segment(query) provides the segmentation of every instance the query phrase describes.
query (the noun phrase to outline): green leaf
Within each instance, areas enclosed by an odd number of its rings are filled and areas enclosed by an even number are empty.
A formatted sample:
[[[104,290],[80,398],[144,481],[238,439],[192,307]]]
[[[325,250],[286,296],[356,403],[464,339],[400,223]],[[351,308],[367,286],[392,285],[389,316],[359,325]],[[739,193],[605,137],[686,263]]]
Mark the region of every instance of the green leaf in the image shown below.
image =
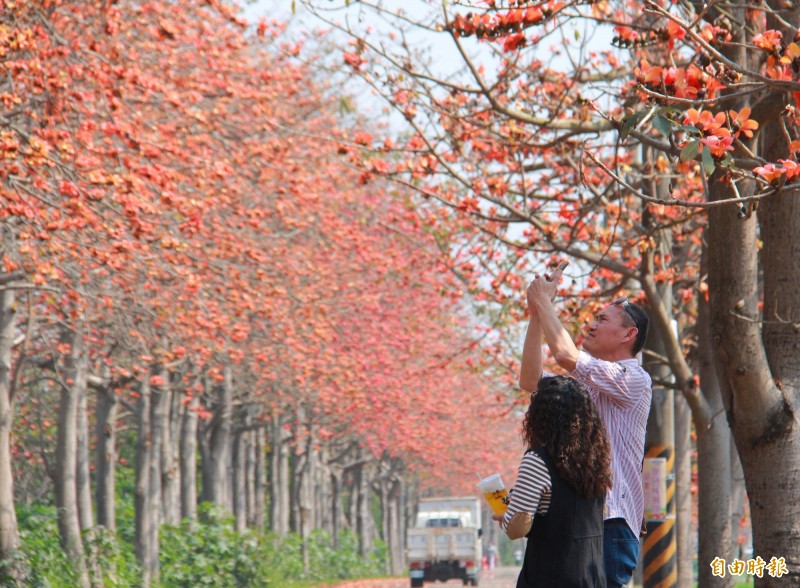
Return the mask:
[[[653,127],[657,129],[665,138],[669,138],[672,129],[671,122],[666,118],[659,115],[654,118],[653,123]]]
[[[723,158],[719,161],[719,165],[723,167],[728,168],[732,167],[734,165],[734,161],[730,154],[726,153]]]
[[[696,140],[695,141],[691,141],[684,146],[681,150],[679,158],[681,162],[687,162],[693,160],[698,153],[700,142]]]
[[[705,172],[707,176],[711,176],[715,169],[716,165],[712,155],[708,147],[704,146],[702,153],[702,160]]]
[[[647,111],[643,110],[635,113],[624,119],[623,125],[620,131],[620,135],[622,139],[626,139],[630,132],[642,118],[646,115]]]

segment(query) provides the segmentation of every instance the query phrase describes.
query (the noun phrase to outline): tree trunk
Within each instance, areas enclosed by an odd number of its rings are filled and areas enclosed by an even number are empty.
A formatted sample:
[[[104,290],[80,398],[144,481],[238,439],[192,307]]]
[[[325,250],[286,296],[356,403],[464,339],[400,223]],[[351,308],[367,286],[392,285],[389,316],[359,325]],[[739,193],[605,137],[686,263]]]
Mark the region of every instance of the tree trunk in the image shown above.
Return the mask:
[[[381,508],[381,536],[384,543],[389,548],[389,554],[384,563],[384,570],[387,575],[391,575],[393,562],[392,559],[393,535],[392,522],[391,520],[392,514],[391,500],[390,495],[393,488],[394,482],[390,475],[380,477],[378,484],[379,497]]]
[[[77,419],[79,396],[75,386],[78,379],[80,357],[83,353],[81,334],[65,327],[62,333],[61,342],[70,346],[69,355],[66,357],[64,371],[62,375],[56,444],[55,485],[55,493],[60,540],[62,547],[75,568],[80,586],[89,588],[90,584],[82,541],[79,512],[77,479]]]
[[[402,476],[396,476],[391,480],[391,484],[388,496],[389,526],[389,532],[387,542],[389,553],[389,557],[391,564],[390,573],[395,576],[404,574],[405,570],[405,562],[403,556],[405,551],[404,546],[404,541],[405,533],[402,501],[403,489],[403,480]]]
[[[691,457],[692,453],[691,430],[691,412],[685,398],[677,393],[674,398],[675,446],[675,490],[677,565],[677,586],[691,586],[694,581],[694,574],[693,563],[696,552],[694,541],[692,514],[692,474]]]
[[[200,402],[195,394],[184,407],[181,431],[180,453],[181,479],[181,517],[195,519],[197,511],[197,445],[198,421],[197,408]]]
[[[645,458],[665,459],[666,465],[666,477],[665,518],[657,518],[661,513],[646,521],[647,534],[643,538],[640,561],[643,567],[643,583],[645,587],[664,586],[675,586],[677,582],[676,533],[675,454],[674,389],[657,382],[675,382],[670,365],[659,358],[666,356],[667,338],[677,339],[677,330],[671,310],[673,306],[673,291],[671,282],[657,283],[655,292],[649,294],[648,301],[651,306],[657,304],[667,310],[667,319],[671,327],[667,333],[660,329],[653,329],[648,336],[646,349],[655,352],[656,359],[648,353],[644,354],[645,367],[653,378],[652,401],[648,418],[645,443]],[[669,259],[673,250],[670,237],[666,231],[658,230],[652,234],[657,247],[646,252],[642,260],[643,273],[652,276],[657,271],[655,258]],[[652,217],[645,213],[643,223],[647,226],[652,225]],[[658,193],[666,191],[659,186]]]
[[[331,503],[332,535],[334,548],[338,548],[340,544],[340,536],[344,528],[343,521],[343,509],[342,476],[341,469],[337,466],[332,466],[330,470],[332,492],[331,493]]]
[[[265,520],[265,493],[266,489],[265,452],[265,430],[259,427],[254,433],[254,457],[255,461],[254,478],[254,485],[253,526],[260,532],[264,532]]]
[[[116,529],[115,514],[115,476],[116,454],[116,419],[118,402],[112,385],[98,392],[97,397],[96,446],[97,461],[96,466],[96,485],[95,492],[98,524],[114,533]],[[110,378],[110,373],[105,375]]]
[[[175,459],[173,433],[173,419],[171,415],[173,407],[173,396],[169,373],[165,366],[161,365],[157,370],[160,383],[156,390],[153,425],[153,443],[160,469],[158,477],[157,493],[160,497],[161,505],[161,523],[173,525],[179,523],[180,517],[178,464]]]
[[[152,465],[154,461],[151,433],[151,404],[149,372],[143,374],[143,380],[139,389],[140,396],[137,414],[138,418],[138,433],[135,494],[135,547],[136,555],[142,569],[142,587],[147,588],[153,583],[157,584],[158,572],[157,519],[155,509],[158,505],[154,504],[150,480],[154,469]],[[151,543],[155,534],[156,545],[154,550]]]
[[[87,409],[87,394],[88,362],[85,354],[81,354],[78,360],[74,387],[77,398],[76,427],[77,458],[76,465],[76,478],[80,526],[82,531],[88,531],[94,527],[94,517],[92,505],[89,441],[89,427]]]
[[[167,420],[164,414],[168,405],[163,390],[155,389],[151,380],[149,390],[151,411],[149,425],[150,444],[148,461],[150,467],[148,493],[153,522],[150,528],[150,539],[155,538],[156,544],[160,526],[163,524],[163,497],[161,460],[164,435],[164,425]],[[151,369],[149,375],[150,379],[157,374],[156,369]]]
[[[766,200],[758,213],[761,225],[763,282],[763,345],[767,361],[771,404],[768,410],[762,413],[761,428],[757,435],[739,433],[737,426],[735,434],[747,486],[754,532],[754,553],[769,562],[772,557],[785,557],[793,585],[800,585],[800,504],[796,499],[800,476],[800,428],[798,424],[800,402],[800,287],[800,191],[794,190],[776,195]],[[766,131],[769,139],[763,156],[777,158],[789,152],[781,121],[770,124]],[[764,585],[787,585],[785,576],[781,579],[772,579]],[[794,3],[794,12],[786,17],[797,23],[798,9]],[[741,387],[740,394],[752,393]]]
[[[215,409],[203,455],[203,500],[213,503],[229,513],[233,513],[230,473],[232,453],[231,442],[231,435],[233,407],[233,387],[232,370],[227,364],[223,369],[223,379],[222,386],[218,387],[219,401]]]
[[[311,525],[312,510],[309,501],[310,471],[311,467],[310,440],[306,445],[302,454],[295,456],[292,481],[292,519],[294,523],[294,531],[300,535],[304,572],[308,573],[310,566],[309,551],[307,541]],[[297,417],[298,427],[304,423],[305,417],[303,409],[299,406]],[[311,439],[310,433],[307,439]]]
[[[238,532],[244,531],[247,527],[247,480],[248,476],[247,469],[247,455],[248,451],[247,432],[242,431],[236,434],[234,438],[233,449],[233,483],[232,492],[233,512],[235,520],[235,527]]]
[[[713,576],[710,563],[718,557],[731,561],[730,554],[731,531],[730,520],[730,430],[724,418],[720,388],[713,362],[710,334],[708,305],[702,298],[698,304],[697,330],[698,334],[697,369],[700,380],[702,393],[709,407],[710,416],[707,420],[695,423],[698,457],[698,588],[734,586],[735,578],[728,574],[723,578]]]
[[[356,527],[359,539],[360,553],[363,557],[368,556],[374,550],[375,527],[370,508],[370,487],[369,478],[366,465],[361,465],[356,470],[356,485],[357,522]]]
[[[800,290],[796,287],[800,280],[800,202],[796,189],[773,194],[760,202],[756,218],[752,205],[714,207],[709,210],[708,242],[711,325],[717,371],[728,421],[741,459],[751,509],[754,557],[760,557],[770,565],[785,563],[788,574],[755,578],[756,587],[800,585],[800,505],[795,497],[800,477],[800,429],[797,425],[797,412],[800,401],[800,364],[797,360],[800,343]],[[769,162],[788,157],[789,141],[798,139],[779,116],[763,125],[760,132],[763,145],[760,155]],[[719,171],[709,179],[709,200],[750,196],[754,190],[753,183],[741,178],[735,192]],[[727,58],[748,66],[743,27],[733,27],[733,41],[725,50]],[[782,112],[786,97],[778,93],[762,97],[761,103],[753,106],[774,105],[774,114]],[[747,3],[742,1],[729,5],[729,18],[734,22],[745,22]],[[798,6],[791,2],[791,9],[781,15],[786,23],[798,21]],[[759,269],[763,270],[763,302],[759,294]],[[774,16],[767,16],[767,26],[780,26]],[[731,103],[730,108],[739,109],[743,104]],[[763,242],[759,267],[759,241]],[[743,149],[733,154],[749,156]],[[783,35],[795,32],[787,27]]]
[[[709,214],[709,285],[715,360],[723,392],[723,401],[741,459],[750,503],[753,529],[754,555],[771,564],[773,558],[783,558],[791,576],[756,578],[756,586],[800,585],[800,506],[796,499],[796,489],[800,481],[800,429],[796,425],[800,373],[797,358],[798,334],[793,326],[780,321],[800,321],[800,291],[795,287],[800,281],[800,233],[796,226],[800,211],[796,191],[767,198],[758,214],[763,226],[760,234],[754,218],[742,220],[732,207],[712,208]],[[759,235],[764,243],[764,308],[763,340],[759,307],[757,252]],[[711,178],[712,199],[735,197],[730,187]],[[782,141],[782,130],[776,127],[765,129],[766,137]],[[752,188],[739,181],[739,194],[752,194]],[[774,157],[776,152],[768,148],[763,157]]]
[[[738,453],[733,438],[729,436],[730,440],[731,474],[730,486],[731,490],[730,508],[731,518],[731,552],[736,557],[743,560],[747,559],[745,552],[745,542],[751,542],[749,516],[744,524],[746,515],[745,510],[746,497],[744,476]]]
[[[270,463],[271,472],[270,481],[270,520],[272,531],[281,536],[288,534],[290,529],[290,484],[288,438],[291,434],[283,428],[283,419],[281,414],[276,413],[272,414],[272,449]]]
[[[18,525],[15,511],[11,446],[11,434],[14,417],[14,399],[12,395],[12,351],[15,328],[15,293],[7,283],[11,281],[8,276],[2,276],[5,287],[0,288],[0,562],[9,566],[5,569],[14,570],[12,561],[20,545]],[[14,576],[9,571],[5,573]]]

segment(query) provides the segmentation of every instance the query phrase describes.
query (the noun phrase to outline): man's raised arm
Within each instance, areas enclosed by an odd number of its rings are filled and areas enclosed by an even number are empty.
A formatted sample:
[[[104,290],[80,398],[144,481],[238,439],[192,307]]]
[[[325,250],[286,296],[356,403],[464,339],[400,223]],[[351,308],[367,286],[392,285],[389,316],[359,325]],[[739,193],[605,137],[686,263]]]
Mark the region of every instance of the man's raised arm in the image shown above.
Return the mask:
[[[568,262],[562,262],[554,272],[552,276],[536,277],[529,286],[527,292],[528,305],[531,315],[524,344],[521,364],[519,384],[521,388],[531,392],[535,390],[542,375],[543,367],[541,344],[543,335],[558,365],[568,371],[574,370],[578,357],[579,351],[558,318],[552,305],[557,289],[557,285]]]
[[[519,387],[527,391],[532,392],[537,389],[538,382],[541,378],[543,370],[542,345],[542,329],[535,309],[529,306],[531,314],[524,343],[520,369]]]

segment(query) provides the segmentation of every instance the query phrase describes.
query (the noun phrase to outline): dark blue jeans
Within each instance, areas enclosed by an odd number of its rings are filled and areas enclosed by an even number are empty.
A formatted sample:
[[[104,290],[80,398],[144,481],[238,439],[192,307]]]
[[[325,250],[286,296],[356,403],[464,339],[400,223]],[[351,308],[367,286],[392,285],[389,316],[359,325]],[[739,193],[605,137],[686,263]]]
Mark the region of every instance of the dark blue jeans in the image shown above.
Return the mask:
[[[640,546],[639,541],[622,517],[604,521],[604,561],[608,588],[619,588],[626,585],[631,579],[637,564]]]

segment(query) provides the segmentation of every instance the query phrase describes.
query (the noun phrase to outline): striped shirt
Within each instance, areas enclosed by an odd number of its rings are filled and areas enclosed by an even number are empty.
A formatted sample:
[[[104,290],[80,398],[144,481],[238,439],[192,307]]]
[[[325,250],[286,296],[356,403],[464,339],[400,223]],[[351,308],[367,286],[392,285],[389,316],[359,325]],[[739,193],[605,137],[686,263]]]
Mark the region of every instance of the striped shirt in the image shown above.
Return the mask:
[[[594,401],[608,434],[612,452],[612,466],[613,484],[606,496],[604,519],[623,518],[637,538],[639,536],[644,515],[644,501],[642,483],[642,472],[646,426],[652,398],[651,379],[635,358],[614,362],[596,359],[584,351],[580,351],[576,366],[571,376],[583,384]]]
[[[519,466],[516,482],[513,490],[510,494],[510,501],[504,517],[501,522],[501,527],[505,531],[511,518],[518,512],[528,512],[532,514],[546,514],[550,504],[551,486],[551,479],[547,468],[543,460],[536,453],[528,451],[523,457]]]

